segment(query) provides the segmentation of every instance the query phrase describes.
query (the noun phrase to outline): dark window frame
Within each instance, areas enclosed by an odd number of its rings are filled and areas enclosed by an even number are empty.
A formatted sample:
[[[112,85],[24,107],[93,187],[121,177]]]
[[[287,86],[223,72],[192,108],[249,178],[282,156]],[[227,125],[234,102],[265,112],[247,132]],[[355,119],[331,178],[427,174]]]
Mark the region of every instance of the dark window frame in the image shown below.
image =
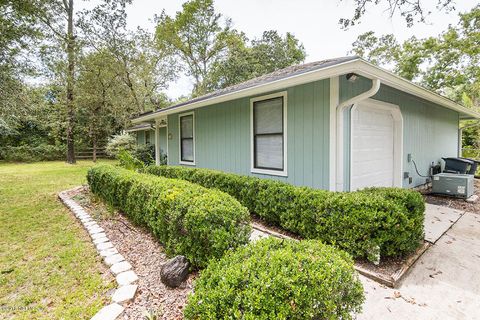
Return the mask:
[[[253,114],[253,169],[269,170],[273,171],[284,172],[285,168],[285,116],[284,112],[285,104],[285,96],[278,96],[276,97],[266,99],[254,101],[252,110]],[[281,110],[282,120],[282,131],[275,133],[256,133],[257,124],[255,104],[273,100],[277,100],[281,98],[282,106]],[[280,168],[266,167],[257,165],[257,136],[282,136],[282,167]]]
[[[195,161],[195,144],[194,139],[195,135],[194,116],[193,112],[188,114],[180,115],[179,118],[179,131],[180,137],[179,135],[180,143],[180,161],[186,163],[194,163]],[[192,136],[190,137],[184,138],[182,132],[182,118],[187,118],[190,117],[192,122]],[[188,160],[184,159],[183,154],[183,141],[185,140],[191,140],[192,142],[192,148],[193,158],[192,160]]]

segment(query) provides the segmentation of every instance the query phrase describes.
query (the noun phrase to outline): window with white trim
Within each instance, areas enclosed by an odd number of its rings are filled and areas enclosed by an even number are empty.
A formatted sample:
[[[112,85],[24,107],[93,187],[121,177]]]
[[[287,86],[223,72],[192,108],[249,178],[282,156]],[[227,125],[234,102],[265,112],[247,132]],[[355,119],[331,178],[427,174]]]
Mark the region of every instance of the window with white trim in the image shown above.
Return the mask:
[[[268,99],[253,101],[252,109],[253,117],[253,169],[283,172],[285,171],[285,140],[284,97],[282,94],[281,96],[273,97]]]
[[[180,130],[180,163],[188,163],[193,164],[195,159],[194,154],[195,149],[194,142],[194,116],[193,113],[182,115],[179,116]]]

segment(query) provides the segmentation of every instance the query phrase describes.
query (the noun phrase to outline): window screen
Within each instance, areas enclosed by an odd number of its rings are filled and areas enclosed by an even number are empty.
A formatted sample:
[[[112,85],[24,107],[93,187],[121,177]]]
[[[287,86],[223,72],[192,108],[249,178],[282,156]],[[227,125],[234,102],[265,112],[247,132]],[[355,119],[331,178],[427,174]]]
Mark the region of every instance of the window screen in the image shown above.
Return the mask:
[[[181,155],[181,161],[188,162],[194,162],[194,141],[193,118],[193,114],[180,117],[180,133]]]
[[[283,107],[283,97],[254,102],[253,106],[254,128],[254,168],[283,171],[284,167],[284,161],[283,156],[284,152],[284,130]]]

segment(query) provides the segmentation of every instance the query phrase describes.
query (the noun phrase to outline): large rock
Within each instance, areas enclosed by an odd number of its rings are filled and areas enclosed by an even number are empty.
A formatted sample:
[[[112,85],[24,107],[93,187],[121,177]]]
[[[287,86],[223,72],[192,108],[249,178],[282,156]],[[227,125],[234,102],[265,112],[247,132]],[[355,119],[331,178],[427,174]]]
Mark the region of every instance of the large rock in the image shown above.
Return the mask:
[[[186,257],[182,256],[177,256],[167,261],[162,267],[161,270],[161,279],[164,284],[170,287],[177,287],[188,277],[189,269],[190,265]]]

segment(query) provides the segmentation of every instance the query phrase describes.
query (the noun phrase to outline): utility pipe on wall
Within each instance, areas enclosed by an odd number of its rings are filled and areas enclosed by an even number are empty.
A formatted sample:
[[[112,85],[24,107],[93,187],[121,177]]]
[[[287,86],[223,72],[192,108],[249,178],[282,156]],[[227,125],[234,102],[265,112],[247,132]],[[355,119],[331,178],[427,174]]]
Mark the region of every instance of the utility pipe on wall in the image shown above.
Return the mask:
[[[341,103],[337,106],[336,113],[336,139],[337,143],[336,154],[336,191],[344,191],[344,133],[344,112],[347,107],[351,107],[356,104],[375,95],[379,91],[381,84],[381,80],[375,77],[372,81],[372,87],[368,90]]]

